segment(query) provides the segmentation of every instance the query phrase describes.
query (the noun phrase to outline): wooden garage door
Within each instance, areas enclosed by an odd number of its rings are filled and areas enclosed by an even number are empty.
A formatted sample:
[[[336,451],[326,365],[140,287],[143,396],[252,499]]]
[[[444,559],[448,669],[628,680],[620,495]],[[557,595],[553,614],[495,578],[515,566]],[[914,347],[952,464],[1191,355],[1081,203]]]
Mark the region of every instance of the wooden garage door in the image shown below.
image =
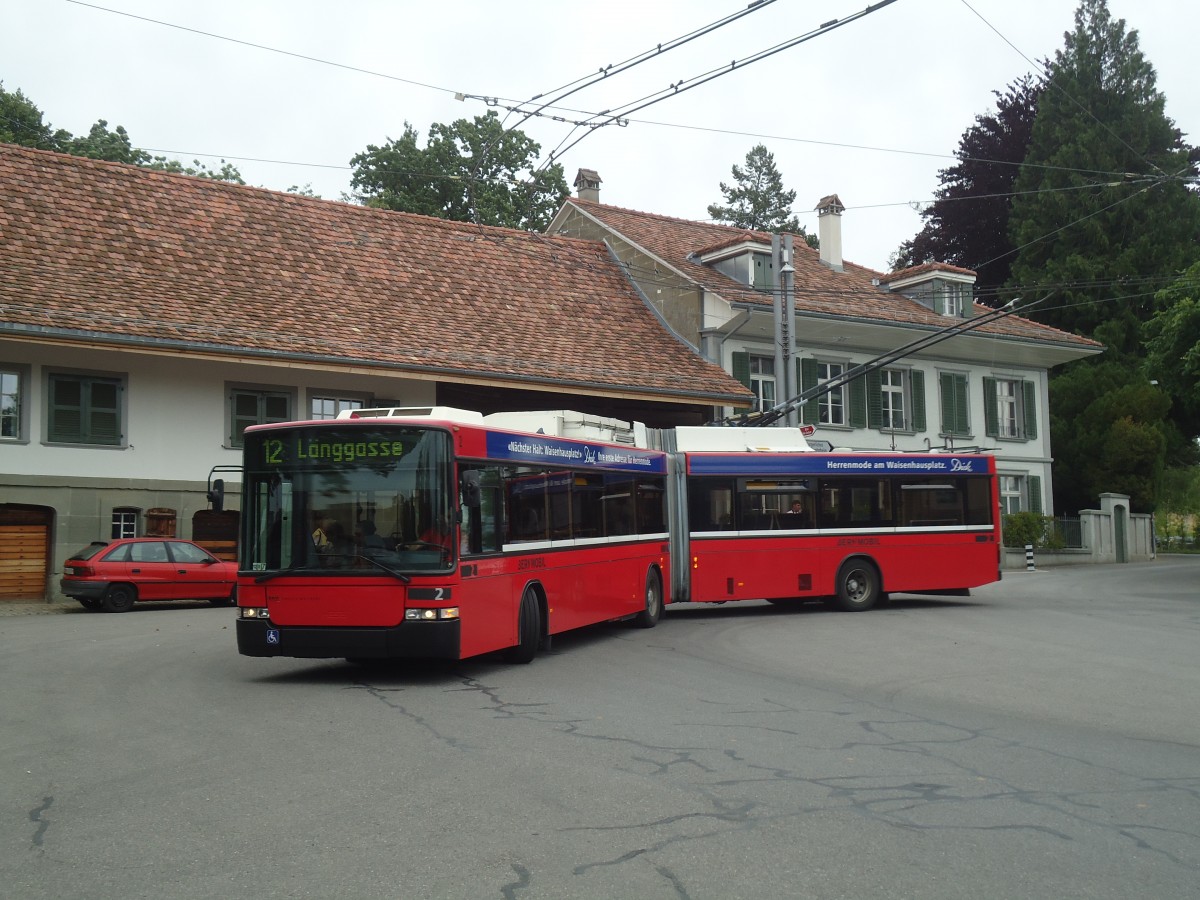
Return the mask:
[[[48,527],[44,525],[0,525],[0,600],[23,599],[44,599],[46,586],[48,536]]]

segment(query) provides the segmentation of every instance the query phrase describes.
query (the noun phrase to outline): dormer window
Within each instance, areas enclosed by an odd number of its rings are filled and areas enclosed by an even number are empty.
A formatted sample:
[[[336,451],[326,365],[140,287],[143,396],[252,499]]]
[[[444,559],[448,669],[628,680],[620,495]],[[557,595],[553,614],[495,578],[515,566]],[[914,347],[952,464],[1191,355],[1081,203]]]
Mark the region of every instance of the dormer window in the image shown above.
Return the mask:
[[[942,283],[940,292],[935,289],[934,300],[934,311],[947,316],[962,317],[969,304],[969,287],[965,284],[950,282]]]
[[[694,259],[739,283],[755,290],[770,293],[773,289],[774,275],[770,247],[751,240],[740,239],[734,243],[697,252]]]
[[[967,318],[973,314],[973,290],[976,278],[973,271],[939,263],[928,263],[893,273],[879,283],[888,290],[899,293],[919,303],[939,315],[955,318]]]

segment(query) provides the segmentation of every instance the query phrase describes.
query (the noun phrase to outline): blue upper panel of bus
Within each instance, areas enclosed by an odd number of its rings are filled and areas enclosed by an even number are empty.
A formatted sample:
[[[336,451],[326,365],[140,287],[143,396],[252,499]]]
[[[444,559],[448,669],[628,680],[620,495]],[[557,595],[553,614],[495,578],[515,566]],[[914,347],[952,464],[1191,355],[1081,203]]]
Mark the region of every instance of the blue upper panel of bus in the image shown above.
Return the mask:
[[[666,456],[661,452],[580,441],[559,439],[541,435],[526,435],[489,431],[486,436],[487,458],[533,464],[562,465],[579,468],[640,472],[650,474],[666,474]]]
[[[925,456],[881,454],[859,455],[832,455],[816,453],[794,454],[790,453],[688,453],[688,474],[741,476],[762,475],[862,475],[879,474],[902,475],[956,475],[989,474],[989,457],[943,455]]]

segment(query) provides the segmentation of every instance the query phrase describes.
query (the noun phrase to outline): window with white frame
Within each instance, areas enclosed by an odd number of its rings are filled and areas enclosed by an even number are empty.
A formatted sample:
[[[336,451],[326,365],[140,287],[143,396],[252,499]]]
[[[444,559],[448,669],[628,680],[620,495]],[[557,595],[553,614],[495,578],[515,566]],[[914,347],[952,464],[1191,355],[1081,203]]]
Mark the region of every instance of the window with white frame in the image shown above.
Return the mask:
[[[996,404],[998,437],[1016,438],[1021,436],[1020,425],[1021,420],[1020,409],[1020,394],[1018,382],[999,378],[996,382]]]
[[[905,391],[905,371],[896,369],[884,369],[880,374],[880,395],[882,423],[882,428],[886,430],[903,430],[909,427],[906,415]]]
[[[348,410],[364,409],[365,403],[363,399],[329,395],[315,395],[310,398],[310,418],[314,420],[336,419],[339,413]]]
[[[1002,514],[1009,515],[1020,512],[1027,508],[1025,500],[1025,477],[1018,475],[999,475],[1000,502]]]
[[[23,390],[25,382],[22,371],[16,369],[0,368],[0,440],[19,440],[23,437],[22,420]]]
[[[755,395],[755,410],[760,411],[772,408],[776,403],[776,384],[774,359],[762,356],[751,356],[749,360],[750,372],[750,386]]]
[[[835,425],[846,425],[846,404],[845,385],[841,385],[821,396],[818,401],[819,419],[820,424]],[[824,384],[843,375],[846,367],[840,363],[817,362],[817,376],[819,384]]]
[[[942,311],[945,316],[961,317],[968,302],[968,286],[963,284],[951,282],[946,284],[943,289],[942,300]]]
[[[128,538],[132,538],[137,536],[138,509],[124,507],[122,508],[114,508],[112,512],[111,535],[113,540]]]

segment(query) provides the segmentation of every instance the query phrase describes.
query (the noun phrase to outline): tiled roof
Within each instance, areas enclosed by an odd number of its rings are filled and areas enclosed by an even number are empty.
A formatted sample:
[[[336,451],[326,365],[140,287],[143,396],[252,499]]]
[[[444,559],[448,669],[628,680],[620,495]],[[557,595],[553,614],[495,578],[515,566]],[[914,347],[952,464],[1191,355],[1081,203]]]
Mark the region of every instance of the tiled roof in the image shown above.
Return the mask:
[[[699,286],[732,302],[772,307],[771,296],[738,283],[717,270],[699,262],[700,255],[748,241],[771,245],[771,234],[635,211],[571,197],[567,203],[668,265]],[[796,314],[834,316],[868,322],[945,328],[946,317],[899,293],[890,292],[873,282],[896,277],[845,261],[843,272],[836,272],[821,263],[819,252],[796,236],[792,264]],[[1013,315],[979,326],[978,333],[1015,339],[1074,346],[1091,353],[1102,348],[1098,342]],[[989,308],[976,303],[977,313],[987,312]],[[948,271],[970,271],[949,266]]]
[[[963,275],[974,276],[978,274],[973,270],[945,263],[929,262],[890,272],[882,278],[881,282],[886,284],[928,273],[942,272]]]
[[[749,396],[741,385],[670,336],[632,288],[602,244],[390,212],[0,144],[0,337],[38,332],[58,337],[185,347],[190,351],[308,359],[496,383],[520,382],[534,389],[570,386],[595,395],[692,402],[716,402]]]

